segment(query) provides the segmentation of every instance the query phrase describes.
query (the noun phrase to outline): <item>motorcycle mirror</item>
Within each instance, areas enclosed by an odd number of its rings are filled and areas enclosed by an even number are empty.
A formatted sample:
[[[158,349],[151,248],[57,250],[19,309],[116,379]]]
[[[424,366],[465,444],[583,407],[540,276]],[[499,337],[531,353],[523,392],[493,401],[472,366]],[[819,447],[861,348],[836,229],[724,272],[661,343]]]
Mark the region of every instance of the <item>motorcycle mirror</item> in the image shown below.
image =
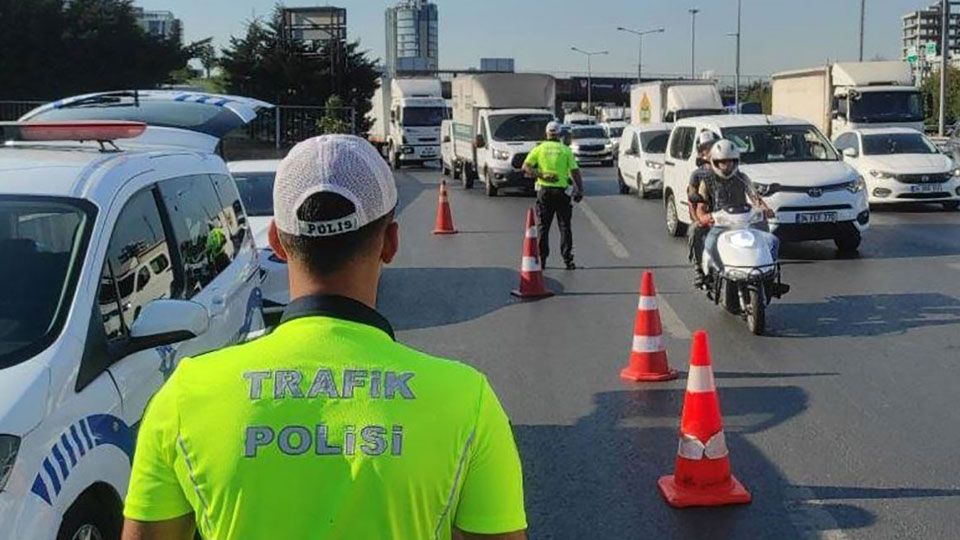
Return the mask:
[[[780,190],[782,186],[778,183],[772,183],[771,185],[770,183],[768,190],[768,194],[772,194]]]

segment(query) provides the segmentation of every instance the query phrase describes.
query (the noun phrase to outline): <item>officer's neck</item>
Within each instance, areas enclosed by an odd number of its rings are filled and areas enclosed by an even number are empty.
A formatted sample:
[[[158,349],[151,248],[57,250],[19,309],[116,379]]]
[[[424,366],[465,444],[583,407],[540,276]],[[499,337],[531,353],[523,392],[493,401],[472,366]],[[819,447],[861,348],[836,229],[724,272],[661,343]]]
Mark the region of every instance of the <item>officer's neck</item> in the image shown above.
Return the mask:
[[[290,275],[290,288],[291,300],[307,296],[322,295],[334,295],[347,297],[363,303],[372,309],[376,308],[378,285],[380,270],[379,260],[374,264],[364,261],[358,261],[349,264],[337,272],[323,276],[315,276],[294,264],[289,265]]]

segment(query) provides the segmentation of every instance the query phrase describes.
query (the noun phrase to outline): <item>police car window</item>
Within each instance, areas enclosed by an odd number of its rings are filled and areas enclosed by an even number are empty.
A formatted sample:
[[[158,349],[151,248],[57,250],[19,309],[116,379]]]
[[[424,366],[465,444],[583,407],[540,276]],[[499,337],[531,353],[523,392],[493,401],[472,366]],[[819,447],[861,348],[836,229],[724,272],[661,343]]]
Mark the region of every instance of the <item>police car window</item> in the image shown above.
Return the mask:
[[[193,297],[215,278],[232,260],[235,249],[227,235],[230,225],[211,178],[206,175],[194,175],[166,180],[159,183],[159,189],[170,218],[182,262],[185,282],[184,296],[188,299]]]
[[[82,268],[87,244],[95,210],[82,203],[69,200],[35,197],[0,196],[0,266],[0,369],[28,360],[56,339],[71,304],[77,277]]]
[[[231,261],[241,248],[248,232],[248,224],[245,211],[238,188],[232,178],[226,175],[211,175],[221,203],[224,231],[233,245],[233,250],[230,254]]]
[[[122,209],[113,229],[101,275],[98,302],[102,321],[108,340],[125,336],[145,305],[156,299],[173,297],[175,290],[175,277],[170,265],[151,275],[152,262],[159,258],[168,258],[170,248],[163,226],[153,190],[147,188],[133,196]]]
[[[276,173],[270,172],[264,173],[234,173],[234,178],[246,211],[250,217],[273,216],[273,187]]]

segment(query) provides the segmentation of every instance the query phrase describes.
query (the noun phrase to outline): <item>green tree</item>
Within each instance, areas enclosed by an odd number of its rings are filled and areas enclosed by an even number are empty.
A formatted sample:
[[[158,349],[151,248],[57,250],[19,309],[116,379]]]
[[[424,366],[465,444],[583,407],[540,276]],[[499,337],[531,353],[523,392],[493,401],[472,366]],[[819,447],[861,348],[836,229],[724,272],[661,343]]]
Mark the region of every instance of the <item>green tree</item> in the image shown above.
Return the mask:
[[[742,102],[753,102],[762,104],[763,113],[768,115],[772,113],[772,90],[769,82],[759,80],[749,84],[741,99]]]
[[[939,121],[939,105],[940,93],[939,88],[940,74],[938,70],[933,72],[922,82],[921,91],[924,101],[925,123],[929,125],[937,125]],[[947,124],[954,124],[960,117],[960,69],[948,65],[947,74],[947,86],[945,114]]]
[[[196,44],[197,48],[197,57],[201,64],[205,72],[205,78],[210,79],[212,70],[219,65],[219,60],[216,49],[212,44],[212,39],[208,38]]]
[[[326,109],[323,116],[317,122],[319,130],[322,134],[347,134],[352,133],[353,128],[349,114],[349,109],[346,109],[343,101],[338,95],[331,95],[325,102]]]

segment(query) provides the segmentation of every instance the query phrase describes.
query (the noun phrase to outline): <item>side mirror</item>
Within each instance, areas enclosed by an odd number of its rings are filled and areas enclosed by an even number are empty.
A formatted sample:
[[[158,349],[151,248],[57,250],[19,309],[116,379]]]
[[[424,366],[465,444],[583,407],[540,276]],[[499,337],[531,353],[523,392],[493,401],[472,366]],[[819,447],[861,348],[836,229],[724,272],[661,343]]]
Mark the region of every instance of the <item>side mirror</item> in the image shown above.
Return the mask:
[[[842,155],[847,158],[857,158],[859,155],[857,148],[849,147],[842,150]]]
[[[475,147],[478,148],[482,148],[486,147],[485,140],[482,134],[477,134],[475,138]]]
[[[782,185],[778,183],[773,183],[769,185],[768,190],[768,195],[771,195],[779,191],[782,187]]]
[[[449,135],[445,136],[444,136],[442,140],[443,143],[447,143],[451,142],[451,139]]]
[[[636,156],[637,152],[632,148],[627,148],[623,153],[624,155],[629,156]]]
[[[205,333],[209,326],[209,316],[206,308],[202,305],[194,302],[178,300],[157,299],[145,305],[130,330],[130,343],[128,353],[171,344],[195,338]]]

